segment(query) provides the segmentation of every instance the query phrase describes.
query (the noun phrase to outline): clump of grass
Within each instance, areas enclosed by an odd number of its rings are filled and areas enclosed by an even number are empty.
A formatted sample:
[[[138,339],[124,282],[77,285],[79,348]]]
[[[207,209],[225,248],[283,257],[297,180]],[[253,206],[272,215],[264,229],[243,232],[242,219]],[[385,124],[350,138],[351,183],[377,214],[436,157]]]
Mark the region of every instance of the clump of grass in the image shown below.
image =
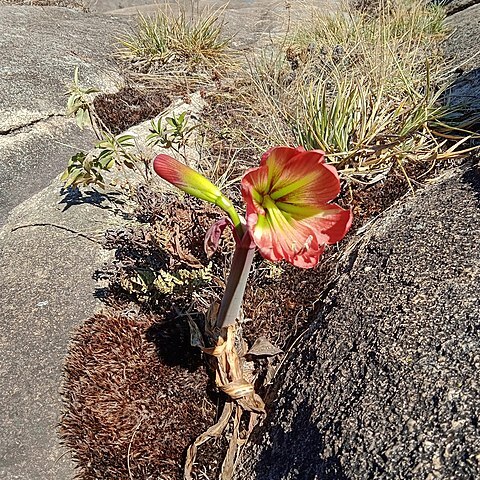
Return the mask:
[[[123,59],[130,60],[141,71],[151,73],[157,71],[163,67],[174,64],[181,64],[191,68],[200,65],[210,66],[219,63],[225,57],[229,41],[221,37],[221,24],[219,20],[220,10],[210,13],[204,12],[196,16],[188,16],[184,10],[175,15],[172,10],[159,12],[152,16],[139,15],[137,27],[130,33],[118,39],[122,46],[119,52]]]
[[[443,90],[441,86],[447,69],[438,43],[448,33],[444,24],[445,13],[441,7],[418,0],[407,0],[402,2],[380,1],[375,13],[349,8],[344,12],[328,17],[316,13],[305,28],[300,27],[294,34],[286,47],[256,61],[251,69],[255,96],[260,103],[267,119],[265,134],[271,137],[272,131],[277,137],[276,142],[300,144],[309,149],[322,149],[341,172],[351,178],[367,182],[379,179],[379,175],[397,162],[400,166],[406,161],[433,160],[440,155],[445,142],[436,132],[449,110],[440,101]]]

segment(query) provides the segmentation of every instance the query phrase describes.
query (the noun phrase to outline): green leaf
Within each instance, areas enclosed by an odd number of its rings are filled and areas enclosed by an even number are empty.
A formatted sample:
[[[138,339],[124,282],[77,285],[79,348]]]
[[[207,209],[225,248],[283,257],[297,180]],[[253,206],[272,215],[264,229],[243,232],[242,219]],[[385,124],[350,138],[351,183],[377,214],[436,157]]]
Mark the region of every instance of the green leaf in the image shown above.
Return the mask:
[[[116,140],[120,143],[124,142],[125,141],[131,140],[135,138],[133,135],[129,134],[124,134],[116,137]]]
[[[100,90],[94,87],[90,87],[92,88],[88,88],[82,92],[85,94],[89,94],[96,93],[100,92]]]
[[[88,109],[87,108],[83,110],[83,125],[86,126],[91,124],[90,114]]]
[[[109,159],[111,158],[113,154],[112,150],[106,149],[105,149],[101,151],[97,157],[98,162],[99,161],[103,161],[105,159]]]
[[[79,128],[82,129],[83,129],[84,125],[83,120],[84,122],[84,110],[81,108],[79,108],[76,112],[75,119],[76,117],[76,122]]]
[[[178,127],[177,126],[176,120],[175,119],[171,117],[167,117],[166,120],[166,122],[174,128]]]
[[[185,111],[181,114],[180,115],[177,120],[177,124],[181,125],[182,124],[184,123],[186,115],[187,112]]]

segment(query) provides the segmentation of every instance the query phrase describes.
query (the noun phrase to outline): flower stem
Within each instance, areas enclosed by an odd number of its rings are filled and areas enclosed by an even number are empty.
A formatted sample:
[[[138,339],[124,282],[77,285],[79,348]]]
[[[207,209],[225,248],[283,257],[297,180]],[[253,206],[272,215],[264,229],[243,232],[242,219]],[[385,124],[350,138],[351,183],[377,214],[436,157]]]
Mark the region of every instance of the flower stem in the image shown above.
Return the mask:
[[[241,239],[244,237],[245,231],[244,227],[238,214],[230,200],[226,197],[222,195],[222,196],[217,199],[215,203],[218,206],[228,214],[234,225],[237,232],[239,238]]]
[[[233,256],[232,265],[228,279],[227,284],[218,315],[216,325],[217,328],[222,329],[234,324],[239,315],[245,290],[246,284],[254,256],[255,252],[255,247],[252,243],[248,232],[242,235],[242,240],[238,245]]]

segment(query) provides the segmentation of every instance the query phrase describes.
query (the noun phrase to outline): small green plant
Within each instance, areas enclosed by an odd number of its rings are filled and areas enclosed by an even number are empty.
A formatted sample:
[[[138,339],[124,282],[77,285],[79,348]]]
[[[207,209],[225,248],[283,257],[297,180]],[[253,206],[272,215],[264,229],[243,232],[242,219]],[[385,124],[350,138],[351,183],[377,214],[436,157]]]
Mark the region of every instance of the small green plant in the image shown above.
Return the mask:
[[[140,177],[141,181],[148,183],[150,178],[149,160],[145,159],[135,151],[135,136],[128,132],[114,136],[103,123],[95,111],[92,95],[100,91],[96,88],[80,86],[78,66],[74,72],[74,80],[72,86],[68,91],[67,114],[74,116],[79,127],[83,128],[88,125],[93,129],[99,141],[95,146],[96,150],[90,153],[78,152],[69,159],[67,167],[60,177],[66,187],[78,188],[93,184],[105,189],[107,185],[114,186],[107,179],[107,174],[116,169],[120,171],[124,178],[122,184],[129,184],[127,169]],[[159,117],[151,122],[150,133],[146,138],[147,144],[173,150],[184,157],[187,142],[190,134],[197,126],[191,124],[189,115],[184,112],[178,115]],[[132,193],[132,189],[128,188],[128,192]]]
[[[70,158],[67,167],[62,174],[60,179],[64,184],[65,188],[71,187],[76,188],[93,184],[105,187],[105,183],[103,173],[111,168],[110,160],[102,162],[96,158],[88,155],[83,152],[78,152]]]
[[[124,276],[120,281],[121,286],[129,293],[136,295],[139,300],[147,300],[149,301],[159,295],[170,295],[175,294],[176,298],[203,286],[209,285],[212,281],[212,264],[210,263],[205,267],[194,269],[180,269],[174,272],[169,271],[162,269],[156,271],[149,269],[138,269],[129,275]]]
[[[126,168],[137,171],[144,177],[147,175],[139,165],[140,161],[130,150],[134,145],[134,136],[130,134],[123,134],[116,136],[103,132],[103,139],[96,146],[97,151],[86,154],[83,152],[79,152],[71,157],[66,168],[60,178],[64,183],[65,188],[69,187],[80,188],[78,187],[94,184],[102,188],[106,188],[105,174],[112,171],[113,167],[117,166],[121,169]]]
[[[99,159],[108,161],[107,165],[108,169],[112,167],[119,159],[127,168],[134,168],[136,160],[134,156],[127,150],[135,145],[134,141],[135,137],[131,134],[126,133],[116,136],[103,132],[103,140],[96,145],[96,148],[101,149],[101,150],[98,156]]]
[[[198,125],[189,125],[189,118],[186,112],[182,112],[179,116],[174,115],[170,117],[159,117],[156,119],[151,121],[150,133],[147,137],[147,143],[153,146],[158,145],[164,148],[172,149],[176,152],[180,154],[185,158],[185,149],[189,137],[191,133]]]
[[[90,96],[95,93],[99,93],[99,90],[93,87],[81,87],[79,81],[79,70],[77,65],[74,71],[74,79],[72,84],[67,93],[69,97],[67,103],[67,115],[75,117],[77,124],[81,130],[88,125],[93,125]]]

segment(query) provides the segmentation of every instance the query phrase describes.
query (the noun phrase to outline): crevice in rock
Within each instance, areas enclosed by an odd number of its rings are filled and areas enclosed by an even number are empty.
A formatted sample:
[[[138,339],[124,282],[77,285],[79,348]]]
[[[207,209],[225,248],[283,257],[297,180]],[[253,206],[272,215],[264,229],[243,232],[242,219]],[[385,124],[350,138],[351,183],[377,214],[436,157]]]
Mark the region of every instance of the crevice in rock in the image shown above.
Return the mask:
[[[479,3],[480,3],[480,0],[463,0],[465,1],[453,2],[452,1],[452,5],[446,5],[447,16],[450,16],[467,9]]]
[[[13,127],[9,129],[5,130],[0,130],[0,135],[5,136],[13,134],[19,133],[37,124],[48,120],[52,118],[61,117],[65,117],[65,115],[56,113],[54,114],[50,114],[44,117],[39,118],[31,121],[23,125]]]

